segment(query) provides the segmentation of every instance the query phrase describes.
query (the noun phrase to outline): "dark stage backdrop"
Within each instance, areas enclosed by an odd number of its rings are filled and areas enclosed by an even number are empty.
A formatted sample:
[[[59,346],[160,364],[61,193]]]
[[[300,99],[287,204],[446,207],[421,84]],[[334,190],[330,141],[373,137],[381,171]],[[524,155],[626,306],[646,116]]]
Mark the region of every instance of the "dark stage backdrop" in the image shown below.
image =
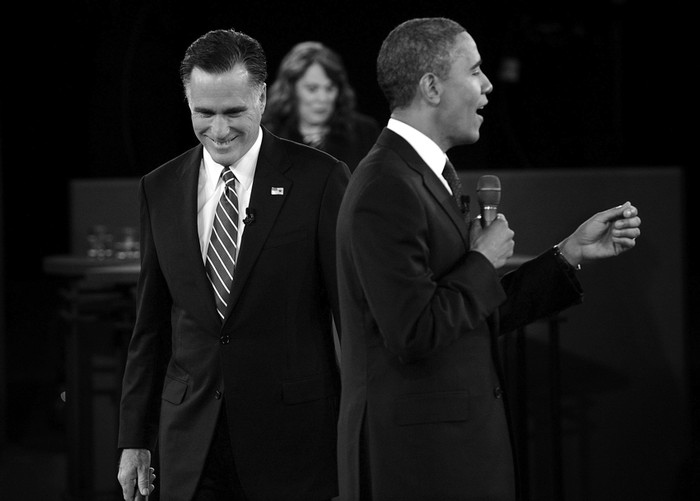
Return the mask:
[[[656,3],[625,0],[534,1],[418,0],[328,3],[279,1],[182,3],[163,0],[74,0],[40,5],[20,1],[0,13],[3,71],[0,79],[1,199],[0,256],[3,260],[0,296],[6,299],[0,311],[0,359],[6,391],[0,390],[0,410],[7,409],[7,416],[0,416],[12,437],[22,436],[24,411],[37,405],[47,405],[47,415],[56,412],[52,398],[63,377],[61,330],[55,317],[58,300],[41,268],[44,256],[70,252],[70,188],[72,179],[137,178],[195,144],[178,74],[178,64],[188,44],[208,29],[234,27],[260,40],[268,55],[270,83],[283,56],[292,45],[303,40],[321,40],[342,54],[358,98],[359,109],[385,124],[389,112],[375,81],[375,59],[382,40],[395,25],[411,17],[444,16],[460,21],[476,39],[486,73],[494,84],[479,143],[451,152],[462,171],[589,173],[669,167],[681,176],[680,192],[660,190],[653,206],[640,207],[645,218],[658,218],[653,242],[665,241],[663,218],[674,221],[674,231],[687,232],[679,216],[690,208],[696,180],[689,163],[688,88],[690,17],[678,0]],[[698,304],[696,265],[677,246],[686,244],[671,234],[667,248],[659,244],[650,266],[623,266],[624,275],[611,284],[595,279],[596,297],[614,299],[614,294],[625,294],[623,283],[632,283],[643,297],[620,315],[648,314],[647,297],[665,293],[650,289],[649,274],[667,259],[676,260],[685,277],[682,302],[671,313],[676,323],[688,305]],[[679,344],[665,345],[665,365],[654,367],[669,388],[673,409],[685,396],[680,388],[688,389],[688,413],[694,426],[682,437],[696,456],[699,414],[690,395],[698,395],[698,363],[697,321],[689,314]],[[615,425],[632,410],[644,416],[643,391],[621,400],[614,391],[603,394],[590,409],[609,409],[610,415],[597,414],[604,428]],[[600,457],[591,476],[642,451],[643,447],[621,448],[638,429],[645,431],[632,416],[625,437],[602,433],[595,436],[610,441],[610,456]],[[568,348],[584,354],[612,342],[608,355],[625,348],[623,340],[571,335]],[[633,471],[627,476],[604,475],[617,488],[640,482]],[[652,336],[634,344],[647,356],[656,338]],[[664,397],[657,380],[651,392],[658,405]],[[634,319],[641,335],[651,336],[647,323]],[[659,434],[677,422],[658,418]],[[649,257],[642,246],[626,263]],[[571,318],[584,329],[590,318],[580,314]],[[594,189],[583,198],[604,202]],[[634,179],[640,183],[667,182],[663,179]],[[634,354],[626,353],[622,362],[627,367]],[[650,437],[639,434],[639,443],[649,443]],[[680,358],[690,361],[683,366],[675,365]],[[566,464],[572,471],[581,465]]]
[[[526,415],[519,434],[532,500],[596,501],[601,500],[658,500],[691,499],[686,497],[692,462],[690,389],[687,377],[697,362],[686,356],[687,315],[684,300],[686,285],[683,184],[685,180],[680,168],[551,169],[470,171],[462,174],[463,186],[475,202],[475,188],[479,174],[498,174],[502,186],[501,209],[515,232],[516,253],[535,255],[567,236],[576,226],[600,209],[612,207],[629,200],[643,209],[643,234],[633,251],[613,259],[585,264],[578,275],[584,289],[584,302],[561,313],[557,347],[546,322],[537,322],[527,328],[522,342],[523,360],[513,353],[517,342],[513,334],[502,341],[509,347],[507,389],[517,413]],[[553,362],[558,364],[559,376],[553,377]],[[551,437],[560,428],[558,445]],[[552,414],[552,398],[557,398],[557,408]],[[472,201],[472,212],[478,211],[478,205]]]
[[[475,36],[483,61],[483,68],[494,84],[479,143],[463,150],[464,168],[546,168],[666,165],[683,165],[685,144],[680,120],[684,115],[682,65],[686,63],[684,17],[673,0],[661,6],[622,0],[574,2],[460,1],[333,2],[325,7],[318,2],[259,1],[249,3],[214,0],[201,7],[163,0],[107,1],[74,1],[47,4],[39,10],[19,2],[13,15],[1,15],[4,71],[0,82],[2,151],[4,174],[2,195],[6,210],[7,260],[27,262],[27,268],[9,267],[8,275],[39,276],[42,255],[68,250],[69,240],[66,227],[70,178],[141,176],[195,143],[178,74],[178,64],[187,46],[200,34],[212,28],[233,27],[258,38],[268,54],[270,83],[283,56],[293,44],[307,39],[321,40],[342,54],[361,109],[385,124],[389,111],[375,79],[375,59],[382,40],[396,24],[411,17],[444,15],[458,20]],[[31,229],[19,215],[40,216],[45,207],[50,207],[52,223]],[[36,203],[17,208],[13,198],[35,197]]]

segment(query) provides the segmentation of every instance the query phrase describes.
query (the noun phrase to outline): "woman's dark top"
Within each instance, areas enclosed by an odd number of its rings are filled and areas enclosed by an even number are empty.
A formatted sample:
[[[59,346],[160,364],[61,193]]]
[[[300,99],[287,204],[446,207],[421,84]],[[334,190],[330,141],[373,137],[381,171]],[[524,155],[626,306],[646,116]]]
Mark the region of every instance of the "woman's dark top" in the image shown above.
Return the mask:
[[[339,130],[331,130],[320,145],[316,147],[345,162],[352,172],[374,144],[381,130],[376,120],[371,117],[356,112],[352,114],[346,128]],[[269,126],[269,130],[278,136],[298,142],[305,143],[295,123],[290,120],[277,130]]]

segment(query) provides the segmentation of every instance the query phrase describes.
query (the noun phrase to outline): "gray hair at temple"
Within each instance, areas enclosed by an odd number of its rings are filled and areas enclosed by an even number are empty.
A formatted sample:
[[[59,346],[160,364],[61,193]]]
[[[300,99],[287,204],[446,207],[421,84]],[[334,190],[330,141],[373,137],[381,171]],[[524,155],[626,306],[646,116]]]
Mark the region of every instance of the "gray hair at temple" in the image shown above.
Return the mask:
[[[256,86],[261,92],[267,77],[267,65],[266,56],[259,42],[250,36],[232,29],[220,29],[210,31],[200,37],[189,46],[180,65],[180,77],[186,93],[193,69],[197,67],[208,73],[217,74],[228,72],[238,64],[243,64],[248,71],[251,85]]]
[[[435,18],[418,18],[405,21],[392,30],[382,43],[377,60],[377,73],[378,83],[388,102],[390,110],[407,106],[413,100],[419,80],[425,73],[433,73],[442,78],[446,78],[452,65],[452,50],[457,35],[467,30],[458,23],[446,18],[437,17]]]

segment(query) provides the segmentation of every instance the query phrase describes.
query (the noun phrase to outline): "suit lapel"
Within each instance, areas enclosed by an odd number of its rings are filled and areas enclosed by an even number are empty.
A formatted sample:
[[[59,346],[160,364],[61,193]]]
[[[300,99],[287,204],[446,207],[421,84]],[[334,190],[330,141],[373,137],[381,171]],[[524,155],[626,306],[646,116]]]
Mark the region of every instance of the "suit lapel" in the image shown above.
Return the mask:
[[[436,175],[407,141],[397,134],[390,130],[385,128],[380,136],[378,140],[378,144],[393,150],[397,152],[407,164],[411,168],[416,171],[422,176],[424,184],[426,188],[444,210],[447,216],[450,218],[463,241],[466,249],[469,249],[468,226],[450,194]]]
[[[196,264],[181,271],[190,275],[188,282],[193,284],[196,293],[190,295],[193,301],[197,301],[196,309],[205,313],[201,315],[219,325],[220,321],[216,309],[213,291],[207,275],[201,252],[198,229],[197,203],[199,174],[203,147],[198,145],[187,158],[183,160],[176,185],[183,191],[178,198],[171,198],[183,200],[183,204],[172,204],[173,210],[178,211],[179,217],[174,218],[174,234],[177,238],[173,245],[182,249],[182,262]]]
[[[292,181],[282,173],[291,165],[289,161],[283,154],[280,146],[273,136],[264,131],[261,149],[256,167],[249,206],[255,213],[255,218],[253,222],[245,226],[240,247],[229,304],[226,321],[235,307],[266,240],[292,188]]]
[[[468,227],[465,222],[464,217],[454,202],[454,198],[447,191],[441,181],[439,181],[433,171],[429,169],[421,159],[422,164],[430,171],[424,174],[424,182],[427,188],[438,201],[457,228],[466,244],[468,244],[467,231]]]

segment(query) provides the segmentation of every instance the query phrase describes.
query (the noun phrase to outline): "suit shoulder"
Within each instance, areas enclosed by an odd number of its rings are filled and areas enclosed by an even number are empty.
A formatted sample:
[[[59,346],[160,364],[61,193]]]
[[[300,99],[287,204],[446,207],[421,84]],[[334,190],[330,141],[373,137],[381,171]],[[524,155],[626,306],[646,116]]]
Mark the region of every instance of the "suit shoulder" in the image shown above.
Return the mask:
[[[286,156],[294,169],[300,169],[306,171],[329,172],[342,167],[347,168],[346,164],[339,159],[328,153],[310,146],[291,140],[275,136],[278,146],[283,149]]]
[[[296,141],[284,138],[276,137],[282,146],[286,149],[288,154],[297,158],[302,158],[317,161],[323,163],[333,162],[334,163],[339,161],[338,159],[323,151]]]
[[[185,165],[196,163],[198,166],[202,155],[202,146],[199,144],[195,146],[177,156],[169,160],[147,173],[143,178],[152,179],[156,179],[165,176],[169,176],[175,170]]]
[[[353,175],[359,175],[361,172],[388,175],[396,175],[404,177],[408,174],[407,163],[405,159],[395,150],[379,145],[375,145],[360,163],[358,167]]]

